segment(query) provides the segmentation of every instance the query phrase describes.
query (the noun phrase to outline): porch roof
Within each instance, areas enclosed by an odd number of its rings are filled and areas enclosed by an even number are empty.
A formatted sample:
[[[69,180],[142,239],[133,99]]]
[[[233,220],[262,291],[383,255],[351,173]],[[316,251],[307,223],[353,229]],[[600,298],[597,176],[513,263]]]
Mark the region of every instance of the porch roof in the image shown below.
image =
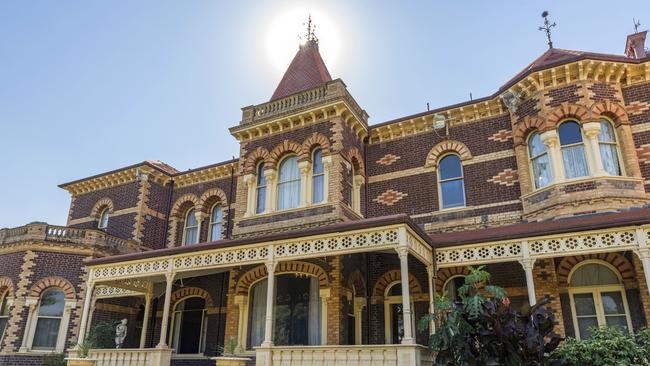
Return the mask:
[[[339,233],[350,231],[375,228],[383,226],[405,224],[433,249],[433,243],[429,235],[406,214],[399,214],[338,223],[326,226],[298,230],[261,236],[243,238],[239,239],[226,239],[187,246],[174,247],[135,253],[117,255],[88,260],[87,259],[86,264],[91,266],[145,259],[172,255],[190,253],[218,249],[283,240],[294,239],[319,235]]]
[[[568,233],[590,230],[612,228],[622,226],[644,225],[650,222],[650,208],[640,208],[622,212],[598,214],[546,221],[521,223],[504,226],[468,231],[451,232],[432,235],[431,240],[436,248],[457,246],[463,245],[524,238],[528,237]]]

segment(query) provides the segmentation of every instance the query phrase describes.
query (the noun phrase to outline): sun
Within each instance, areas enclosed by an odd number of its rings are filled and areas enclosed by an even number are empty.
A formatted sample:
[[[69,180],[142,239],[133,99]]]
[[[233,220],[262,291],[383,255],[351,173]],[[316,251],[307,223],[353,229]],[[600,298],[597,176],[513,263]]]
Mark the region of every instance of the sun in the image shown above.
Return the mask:
[[[341,43],[337,25],[326,13],[313,9],[293,9],[280,13],[270,21],[266,38],[266,49],[268,59],[273,68],[280,74],[285,71],[297,51],[301,41],[299,37],[303,37],[306,33],[306,23],[310,13],[315,27],[315,33],[319,40],[319,50],[328,68],[332,70],[337,61]]]

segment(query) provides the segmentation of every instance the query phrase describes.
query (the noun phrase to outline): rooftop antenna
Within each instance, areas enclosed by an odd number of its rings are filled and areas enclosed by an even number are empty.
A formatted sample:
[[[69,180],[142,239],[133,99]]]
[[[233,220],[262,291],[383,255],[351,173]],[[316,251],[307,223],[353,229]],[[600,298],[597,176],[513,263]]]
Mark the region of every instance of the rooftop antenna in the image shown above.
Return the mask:
[[[426,103],[427,107],[427,111],[431,110],[430,109],[430,105],[429,102]]]
[[[470,101],[474,100],[473,99],[473,97],[472,92],[469,92]]]
[[[548,43],[549,48],[552,49],[553,47],[553,43],[551,37],[551,28],[555,27],[556,23],[554,22],[551,24],[548,19],[549,12],[547,11],[542,11],[544,12],[540,15],[544,18],[544,25],[539,27],[539,30],[545,32],[547,37]]]
[[[641,25],[640,21],[636,19],[633,18],[633,22],[635,31],[635,33],[637,33],[640,31],[638,30]]]

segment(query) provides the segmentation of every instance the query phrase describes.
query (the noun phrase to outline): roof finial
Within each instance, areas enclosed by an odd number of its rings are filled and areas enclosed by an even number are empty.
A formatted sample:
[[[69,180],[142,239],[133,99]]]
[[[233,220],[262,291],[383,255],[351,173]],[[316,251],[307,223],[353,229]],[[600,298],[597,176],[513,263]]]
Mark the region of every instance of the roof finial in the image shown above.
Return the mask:
[[[640,21],[634,18],[633,17],[633,21],[635,32],[636,33],[640,32],[639,31],[638,29],[641,25]]]
[[[549,48],[553,49],[553,43],[551,37],[551,28],[555,27],[556,23],[554,22],[551,24],[548,19],[549,11],[545,11],[541,14],[544,19],[544,25],[539,27],[540,32],[541,31],[545,31],[548,40],[548,44]]]
[[[311,18],[311,14],[309,14],[307,23],[303,23],[307,28],[307,34],[305,35],[305,39],[306,43],[311,44],[316,44],[318,43],[318,39],[315,35],[315,31],[316,27],[313,23]]]

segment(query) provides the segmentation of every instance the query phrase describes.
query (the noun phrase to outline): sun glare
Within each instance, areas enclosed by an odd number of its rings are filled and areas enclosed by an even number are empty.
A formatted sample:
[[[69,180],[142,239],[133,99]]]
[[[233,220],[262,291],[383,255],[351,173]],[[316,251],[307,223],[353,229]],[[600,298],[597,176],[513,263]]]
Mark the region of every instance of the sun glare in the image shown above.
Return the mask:
[[[280,74],[285,71],[298,49],[300,43],[304,41],[304,37],[306,33],[306,23],[310,13],[315,26],[315,34],[319,40],[319,50],[326,64],[331,72],[337,61],[341,44],[341,40],[339,36],[338,28],[333,20],[324,13],[317,10],[304,8],[288,10],[277,14],[270,22],[266,38],[266,44],[268,59],[273,68]]]

